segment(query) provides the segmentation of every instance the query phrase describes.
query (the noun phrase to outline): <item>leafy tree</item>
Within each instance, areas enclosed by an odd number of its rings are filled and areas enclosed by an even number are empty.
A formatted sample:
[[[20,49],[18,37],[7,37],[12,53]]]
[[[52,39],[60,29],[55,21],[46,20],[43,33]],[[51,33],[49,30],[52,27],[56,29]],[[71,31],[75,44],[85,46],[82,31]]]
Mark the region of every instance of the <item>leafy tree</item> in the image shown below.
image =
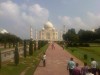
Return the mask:
[[[0,34],[0,42],[4,44],[4,48],[6,48],[6,44],[9,43],[9,48],[12,42],[13,43],[13,47],[14,46],[16,42],[21,42],[22,40],[18,37],[15,35],[8,33],[4,33],[6,34]]]
[[[69,29],[67,33],[63,35],[63,39],[66,41],[77,42],[78,40],[78,36],[75,31],[75,29]]]
[[[95,30],[95,31],[97,39],[100,39],[100,28],[96,29]]]
[[[79,39],[81,42],[90,42],[96,39],[95,37],[95,33],[92,31],[86,30],[88,31],[82,30],[81,29],[78,33]]]

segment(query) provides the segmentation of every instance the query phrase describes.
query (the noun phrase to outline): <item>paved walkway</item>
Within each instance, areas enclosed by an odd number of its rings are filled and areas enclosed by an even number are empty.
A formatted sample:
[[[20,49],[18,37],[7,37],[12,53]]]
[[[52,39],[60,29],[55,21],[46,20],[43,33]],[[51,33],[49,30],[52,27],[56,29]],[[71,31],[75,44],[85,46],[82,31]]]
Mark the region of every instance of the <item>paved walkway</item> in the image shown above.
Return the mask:
[[[73,56],[69,53],[67,51],[63,50],[63,48],[59,46],[59,45],[55,43],[55,50],[52,50],[51,46],[50,44],[46,52],[47,57],[46,62],[46,67],[43,67],[42,61],[41,61],[34,74],[35,75],[69,75],[68,71],[66,65],[67,67],[66,63],[67,65],[67,61],[71,58],[69,57],[73,57],[75,61],[79,63],[80,67],[81,66],[84,64],[82,62]]]

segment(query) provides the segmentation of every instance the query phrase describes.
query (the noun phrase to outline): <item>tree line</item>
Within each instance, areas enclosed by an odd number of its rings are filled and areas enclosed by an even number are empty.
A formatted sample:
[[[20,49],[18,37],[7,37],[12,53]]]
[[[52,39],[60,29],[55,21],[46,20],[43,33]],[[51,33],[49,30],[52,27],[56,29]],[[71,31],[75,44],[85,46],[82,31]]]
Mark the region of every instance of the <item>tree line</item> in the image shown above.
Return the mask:
[[[4,47],[5,49],[8,43],[10,48],[12,44],[14,48],[15,44],[15,43],[23,41],[22,40],[22,39],[15,35],[9,33],[1,34],[0,32],[0,44],[4,44]]]
[[[100,43],[100,27],[98,28],[93,31],[80,29],[77,34],[74,28],[68,30],[68,33],[67,31],[64,35],[63,33],[63,37],[64,41],[71,43],[71,42],[76,43],[90,43],[95,42],[96,43]]]

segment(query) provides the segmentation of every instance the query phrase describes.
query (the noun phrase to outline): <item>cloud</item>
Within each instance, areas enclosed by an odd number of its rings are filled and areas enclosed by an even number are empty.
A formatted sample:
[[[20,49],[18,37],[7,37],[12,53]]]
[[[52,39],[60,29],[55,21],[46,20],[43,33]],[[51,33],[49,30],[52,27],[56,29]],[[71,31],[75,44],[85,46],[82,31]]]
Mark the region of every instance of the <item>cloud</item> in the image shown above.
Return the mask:
[[[23,38],[23,37],[25,38],[29,38],[29,33],[30,35],[29,30],[31,24],[33,27],[37,25],[41,25],[41,23],[45,22],[47,19],[49,15],[49,11],[45,8],[44,8],[38,4],[31,5],[23,4],[19,5],[10,0],[8,0],[4,2],[0,2],[0,27],[3,28],[7,29],[8,31]]]
[[[70,17],[66,16],[59,16],[57,17],[61,20],[63,24],[67,24],[67,25],[71,24],[71,21]]]
[[[36,4],[29,7],[29,9],[30,11],[38,16],[45,16],[43,15],[47,16],[49,15],[49,14],[48,10],[42,7],[38,4]]]
[[[86,25],[82,20],[80,17],[75,17],[73,21],[73,25],[75,25],[80,28],[85,27],[86,27]]]
[[[67,29],[74,28],[77,30],[79,30],[79,29],[87,27],[85,23],[84,23],[80,17],[70,18],[72,17],[64,16],[60,16],[58,17],[61,22],[65,25],[66,25]]]
[[[91,12],[87,12],[87,17],[89,21],[86,23],[88,23],[93,27],[91,28],[95,28],[99,26],[100,26],[100,14],[95,14]]]
[[[92,30],[92,29],[95,29],[97,28],[100,27],[100,14],[95,14],[91,12],[87,12],[87,15],[86,16],[84,16],[84,18],[81,17],[74,17],[73,19],[72,17],[68,17],[68,16],[58,16],[58,18],[62,24],[65,24],[66,25],[67,29],[75,28],[77,31],[81,29],[84,29],[84,30]],[[84,19],[84,18],[86,18]]]

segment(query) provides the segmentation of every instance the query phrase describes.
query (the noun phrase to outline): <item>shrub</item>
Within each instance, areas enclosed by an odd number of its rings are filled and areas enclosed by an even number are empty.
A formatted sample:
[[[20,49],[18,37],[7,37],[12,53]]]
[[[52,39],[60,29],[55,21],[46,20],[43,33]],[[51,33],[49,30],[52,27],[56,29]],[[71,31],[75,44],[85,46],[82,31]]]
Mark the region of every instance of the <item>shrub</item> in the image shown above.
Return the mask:
[[[15,65],[18,65],[19,63],[19,56],[18,47],[18,43],[17,43],[15,48],[14,57]]]
[[[24,56],[26,59],[26,52],[27,54],[26,49],[27,51],[26,41],[24,39]]]
[[[89,45],[90,44],[86,43],[85,42],[84,47],[89,47]]]
[[[73,52],[76,51],[72,49],[71,51]]]
[[[33,42],[34,41],[30,40],[29,47],[29,55],[32,56],[33,54]]]
[[[48,41],[40,41],[42,40],[38,41],[38,49],[39,49],[48,43]]]
[[[77,43],[73,43],[73,47],[77,47],[79,45]]]
[[[34,51],[36,51],[36,41],[34,41]]]
[[[1,62],[2,64],[1,57],[1,50],[0,53],[0,70],[1,68]]]
[[[84,58],[86,61],[88,57],[87,54],[84,54]]]

